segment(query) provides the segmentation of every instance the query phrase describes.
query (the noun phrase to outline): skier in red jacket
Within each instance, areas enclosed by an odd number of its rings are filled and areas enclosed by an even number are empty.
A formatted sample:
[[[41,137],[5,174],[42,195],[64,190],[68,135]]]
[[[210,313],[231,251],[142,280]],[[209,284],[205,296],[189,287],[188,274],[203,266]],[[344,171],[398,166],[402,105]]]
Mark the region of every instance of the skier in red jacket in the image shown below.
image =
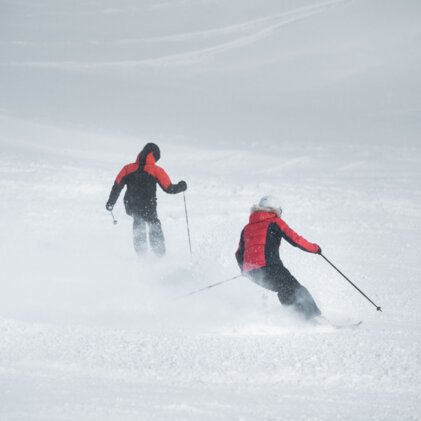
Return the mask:
[[[165,245],[165,241],[160,221],[157,214],[157,200],[156,196],[157,184],[167,193],[174,194],[182,192],[188,188],[185,180],[173,185],[165,170],[155,164],[160,158],[160,149],[156,144],[148,142],[138,156],[136,162],[125,165],[117,176],[105,208],[111,212],[124,186],[128,187],[124,196],[124,203],[127,214],[133,217],[133,230],[134,248],[138,255],[143,255],[147,249],[147,239],[146,226],[149,230],[149,240],[152,250],[158,255],[162,255],[166,252]]]
[[[238,249],[236,253],[236,259],[243,274],[250,278],[257,284],[269,290],[276,292],[281,304],[294,307],[306,320],[322,315],[314,300],[306,288],[302,286],[283,264],[279,255],[279,249],[282,238],[294,246],[311,253],[320,254],[322,249],[317,245],[309,242],[291,229],[281,217],[282,210],[277,199],[272,196],[264,196],[257,205],[252,207],[249,222],[242,231]]]

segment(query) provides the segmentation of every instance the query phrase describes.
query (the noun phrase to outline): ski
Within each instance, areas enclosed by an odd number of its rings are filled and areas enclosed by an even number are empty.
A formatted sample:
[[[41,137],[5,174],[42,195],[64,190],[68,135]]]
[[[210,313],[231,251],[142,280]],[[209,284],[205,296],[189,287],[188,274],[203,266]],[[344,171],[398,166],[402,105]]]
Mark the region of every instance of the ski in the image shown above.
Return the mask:
[[[336,329],[350,329],[355,328],[361,325],[363,321],[344,323],[335,323],[331,321],[322,315],[315,318],[315,321],[318,326],[328,326],[332,327]]]

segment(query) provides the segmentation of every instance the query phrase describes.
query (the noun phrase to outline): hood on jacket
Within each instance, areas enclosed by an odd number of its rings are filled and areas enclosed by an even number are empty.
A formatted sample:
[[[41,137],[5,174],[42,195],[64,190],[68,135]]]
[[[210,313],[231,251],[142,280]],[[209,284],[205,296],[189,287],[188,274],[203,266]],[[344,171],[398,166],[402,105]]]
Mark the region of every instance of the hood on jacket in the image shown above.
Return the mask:
[[[156,144],[152,143],[147,143],[139,154],[137,158],[137,162],[138,162],[140,167],[143,168],[147,162],[148,160],[148,164],[154,163],[160,159],[160,150],[158,146]],[[151,158],[149,157],[148,157],[151,153],[153,158],[154,162],[151,162]]]
[[[271,212],[259,210],[258,209],[254,211],[252,207],[252,212],[249,217],[249,222],[250,224],[254,224],[262,222],[269,219],[273,219],[277,217],[277,215],[275,212]]]
[[[279,200],[276,196],[268,195],[261,198],[258,204],[253,205],[251,209],[251,213],[260,212],[274,213],[277,217],[281,218],[282,214],[282,208]]]

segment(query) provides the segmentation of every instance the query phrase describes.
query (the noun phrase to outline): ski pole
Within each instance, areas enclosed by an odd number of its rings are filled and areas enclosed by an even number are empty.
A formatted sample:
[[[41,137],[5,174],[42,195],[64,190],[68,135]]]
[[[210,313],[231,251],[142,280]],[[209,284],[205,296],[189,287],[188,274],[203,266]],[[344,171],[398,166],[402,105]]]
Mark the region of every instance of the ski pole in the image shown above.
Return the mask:
[[[185,192],[183,192],[184,203],[185,211],[186,222],[187,226],[187,230],[189,245],[190,253],[192,254],[191,238],[190,235],[189,225],[188,214],[187,210],[186,199]]]
[[[378,306],[363,292],[346,276],[331,262],[322,254],[320,254],[335,270],[339,273],[356,289],[371,303],[376,307],[377,311],[382,311],[380,306]]]
[[[206,290],[228,282],[244,276],[244,275],[241,274],[234,277],[215,283],[202,288],[191,292],[184,295],[179,296],[175,298],[176,300],[184,298],[189,296],[194,295],[201,292]]]
[[[116,225],[117,225],[118,222],[115,218],[112,211],[111,210],[109,211],[111,215],[113,220],[113,224]]]

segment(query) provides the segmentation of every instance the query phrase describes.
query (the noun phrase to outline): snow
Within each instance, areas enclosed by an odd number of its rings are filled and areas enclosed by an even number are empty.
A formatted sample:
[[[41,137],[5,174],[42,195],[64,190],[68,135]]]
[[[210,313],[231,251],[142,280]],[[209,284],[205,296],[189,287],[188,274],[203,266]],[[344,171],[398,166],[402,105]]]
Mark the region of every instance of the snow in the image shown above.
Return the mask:
[[[421,420],[421,338],[419,249],[421,192],[420,3],[413,1],[222,0],[182,1],[53,1],[23,2],[0,0],[0,235],[0,420],[11,420],[333,420]],[[242,277],[185,299],[174,298],[239,274],[233,255],[251,206],[268,193],[281,198],[284,219],[303,236],[321,245],[324,254],[384,310],[381,314],[321,258],[283,244],[281,253],[286,266],[311,291],[325,316],[339,322],[364,320],[360,327],[350,330],[308,325],[280,306],[275,296]],[[158,192],[160,216],[169,249],[166,258],[136,259],[131,244],[131,219],[124,214],[121,198],[115,208],[116,226],[104,206],[116,174],[149,140],[159,143],[163,155],[160,163],[175,181],[185,178],[193,255],[189,253],[183,198]]]

